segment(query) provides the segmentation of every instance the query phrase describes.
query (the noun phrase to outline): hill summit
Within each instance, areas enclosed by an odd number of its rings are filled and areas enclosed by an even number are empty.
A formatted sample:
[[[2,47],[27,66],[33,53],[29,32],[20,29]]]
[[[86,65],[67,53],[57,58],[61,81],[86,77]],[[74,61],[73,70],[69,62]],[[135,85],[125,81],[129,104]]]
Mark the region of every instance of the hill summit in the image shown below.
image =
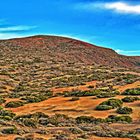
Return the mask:
[[[70,63],[78,63],[91,64],[104,65],[122,67],[139,67],[140,65],[140,57],[126,56],[120,55],[113,50],[111,49],[101,47],[81,41],[74,39],[63,37],[56,36],[52,36],[38,35],[39,36],[34,36],[22,38],[13,39],[5,40],[0,40],[1,53],[9,54],[9,52],[13,52],[14,57],[19,57],[19,60],[23,55],[23,58],[29,58],[32,56],[37,57],[41,57],[46,61],[59,61],[63,62],[64,61]]]

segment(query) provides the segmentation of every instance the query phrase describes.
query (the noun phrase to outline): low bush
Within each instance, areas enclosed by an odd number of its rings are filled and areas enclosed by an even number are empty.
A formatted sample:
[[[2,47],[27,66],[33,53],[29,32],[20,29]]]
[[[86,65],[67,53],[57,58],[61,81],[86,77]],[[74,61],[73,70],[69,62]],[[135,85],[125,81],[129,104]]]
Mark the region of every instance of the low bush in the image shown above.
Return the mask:
[[[0,104],[5,103],[7,101],[2,97],[0,95]]]
[[[7,108],[14,108],[19,107],[24,105],[24,102],[20,101],[12,101],[8,102],[5,106]]]
[[[82,130],[78,128],[69,128],[69,131],[73,134],[78,134],[82,133]]]
[[[124,122],[131,123],[132,122],[132,118],[129,116],[120,116],[114,115],[110,115],[110,117],[109,115],[107,119],[106,117],[106,122]]]
[[[123,92],[123,95],[140,95],[140,88],[135,88],[131,89],[128,89]]]
[[[109,89],[103,90],[103,89],[99,91],[98,92],[96,96],[98,98],[106,98],[115,97],[115,96],[120,94],[120,92],[116,91],[117,90],[111,91]]]
[[[4,109],[0,110],[0,118],[4,120],[12,120],[15,115],[12,111],[6,110],[2,110]]]
[[[41,92],[40,94],[35,94],[27,96],[21,98],[21,100],[25,100],[27,104],[28,103],[33,103],[40,102],[46,100],[54,95],[51,94],[53,93],[49,91],[45,92]]]
[[[71,123],[71,122],[70,118],[66,115],[62,114],[56,114],[50,117],[49,118],[49,123],[53,125],[58,126],[62,124],[60,123]]]
[[[115,97],[115,95],[114,94],[106,93],[102,93],[95,96],[98,98],[106,98]]]
[[[116,112],[120,114],[131,114],[133,110],[132,109],[132,108],[125,107],[121,107],[119,108],[118,108]]]
[[[122,106],[123,102],[121,100],[112,98],[113,99],[110,99],[99,104],[96,108],[97,109],[101,109],[99,110],[103,109],[106,110],[115,108],[120,107]]]
[[[8,127],[3,129],[0,131],[4,134],[16,134],[17,132],[17,128],[15,127]]]
[[[138,97],[125,97],[121,100],[124,102],[133,102],[139,100],[140,100],[140,98]]]
[[[79,124],[80,123],[94,123],[95,122],[95,118],[91,116],[80,116],[76,118],[76,122]]]
[[[26,126],[31,127],[36,127],[37,123],[35,119],[31,118],[27,118],[23,120],[23,124]]]
[[[112,106],[106,105],[98,105],[96,108],[96,110],[108,110],[112,109]]]
[[[66,92],[64,95],[65,97],[69,97],[73,96],[77,97],[88,96],[94,96],[96,94],[94,92],[88,91],[74,91],[70,92]]]
[[[41,102],[41,99],[39,97],[31,96],[27,96],[22,98],[21,99],[21,100],[25,100],[27,104],[28,103],[34,103]]]

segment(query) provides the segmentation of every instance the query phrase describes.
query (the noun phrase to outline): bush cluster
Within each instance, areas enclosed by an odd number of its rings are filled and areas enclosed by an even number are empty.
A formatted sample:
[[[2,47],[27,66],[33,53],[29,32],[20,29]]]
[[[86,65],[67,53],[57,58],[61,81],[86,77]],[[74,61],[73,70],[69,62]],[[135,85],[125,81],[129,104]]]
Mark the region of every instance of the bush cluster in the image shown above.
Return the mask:
[[[131,114],[133,110],[131,109],[133,108],[125,107],[121,107],[119,108],[118,108],[116,112],[120,114]]]
[[[106,117],[106,121],[109,122],[124,122],[131,123],[132,122],[132,118],[129,116],[120,116],[114,115],[110,115],[110,117],[109,115],[107,119]]]
[[[129,116],[123,116],[112,115],[108,116],[108,117],[104,119],[100,118],[95,118],[91,116],[80,116],[76,118],[76,122],[77,124],[86,123],[91,123],[89,124],[93,123],[95,124],[102,123],[111,123],[109,122],[113,123],[116,122],[125,123],[123,122],[131,123],[132,122],[132,118]]]
[[[66,92],[64,95],[65,97],[69,97],[73,96],[77,97],[88,96],[94,96],[96,94],[94,92],[88,91],[74,91],[70,92]]]
[[[140,98],[138,97],[125,97],[121,100],[124,102],[133,102],[139,100],[140,100]]]
[[[27,104],[28,103],[35,103],[40,102],[46,100],[51,97],[52,97],[52,92],[43,92],[39,94],[35,94],[27,96],[21,98],[21,100],[25,100]]]
[[[112,109],[112,106],[106,105],[98,105],[96,108],[96,110],[108,110]]]
[[[7,103],[6,103],[5,107],[8,108],[16,108],[24,105],[24,102],[20,101],[11,101]]]
[[[119,107],[121,107],[123,103],[121,100],[112,98],[113,99],[110,99],[99,104],[96,108],[96,110],[106,110],[113,109]]]
[[[104,90],[100,90],[102,89],[98,90],[99,91],[95,93],[97,93],[96,97],[99,98],[106,98],[115,97],[115,96],[120,94],[121,93],[115,90],[112,91],[108,89]]]
[[[0,119],[7,120],[12,120],[15,115],[12,111],[1,109],[0,112]]]
[[[123,92],[123,95],[140,95],[140,88],[135,88],[131,89],[128,89]]]
[[[2,132],[4,134],[17,134],[17,128],[15,127],[9,127],[2,129],[1,133]]]

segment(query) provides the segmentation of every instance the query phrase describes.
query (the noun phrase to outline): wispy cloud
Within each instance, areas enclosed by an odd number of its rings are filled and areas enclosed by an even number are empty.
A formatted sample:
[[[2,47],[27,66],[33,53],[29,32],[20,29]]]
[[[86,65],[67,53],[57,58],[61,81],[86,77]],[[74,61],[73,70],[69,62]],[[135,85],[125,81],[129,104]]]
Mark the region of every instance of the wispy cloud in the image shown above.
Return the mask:
[[[24,26],[20,25],[18,26],[13,26],[0,28],[0,32],[5,32],[18,31],[27,31],[38,27],[36,26]]]
[[[24,36],[19,34],[13,33],[0,33],[0,39],[4,39],[17,38],[22,37]]]
[[[106,3],[102,6],[104,6],[104,8],[116,11],[117,12],[125,13],[136,14],[140,14],[140,4],[138,5],[131,5],[127,3],[123,2],[115,2],[113,3]]]
[[[131,50],[127,51],[129,50],[124,50],[116,49],[115,51],[120,54],[129,55],[131,56],[132,54],[132,56],[137,55],[139,55],[140,57],[140,50]]]
[[[37,26],[33,26],[23,25],[9,26],[5,25],[8,23],[6,22],[5,24],[5,20],[1,19],[0,20],[0,25],[4,27],[0,27],[0,39],[4,39],[17,38],[23,37],[31,35],[33,35],[31,31],[33,29],[37,28]],[[26,32],[27,30],[28,32],[29,33]]]
[[[127,14],[136,14],[140,15],[140,4],[135,4],[135,5],[127,3],[128,2],[123,2],[119,1],[121,2],[94,2],[84,3],[80,3],[74,7],[76,7],[76,9],[82,9],[86,10],[93,11],[100,9],[103,9],[112,10],[116,12]]]

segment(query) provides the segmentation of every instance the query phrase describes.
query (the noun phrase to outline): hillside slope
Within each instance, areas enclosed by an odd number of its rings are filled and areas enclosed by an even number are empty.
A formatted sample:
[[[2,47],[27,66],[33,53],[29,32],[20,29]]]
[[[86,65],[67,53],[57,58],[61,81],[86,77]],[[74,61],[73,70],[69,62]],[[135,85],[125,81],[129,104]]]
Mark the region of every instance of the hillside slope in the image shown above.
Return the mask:
[[[6,40],[2,40],[0,41],[1,55],[7,55],[7,52],[10,56],[11,54],[11,50],[14,57],[20,57],[17,59],[28,58],[32,57],[30,56],[39,57],[46,61],[57,61],[64,62],[62,61],[73,63],[95,64],[101,65],[105,65],[121,67],[139,67],[140,65],[140,57],[130,57],[117,54],[114,50],[96,46],[91,44],[87,43],[77,40],[63,37],[53,36],[43,36],[39,35],[41,36],[36,36],[23,38]]]

